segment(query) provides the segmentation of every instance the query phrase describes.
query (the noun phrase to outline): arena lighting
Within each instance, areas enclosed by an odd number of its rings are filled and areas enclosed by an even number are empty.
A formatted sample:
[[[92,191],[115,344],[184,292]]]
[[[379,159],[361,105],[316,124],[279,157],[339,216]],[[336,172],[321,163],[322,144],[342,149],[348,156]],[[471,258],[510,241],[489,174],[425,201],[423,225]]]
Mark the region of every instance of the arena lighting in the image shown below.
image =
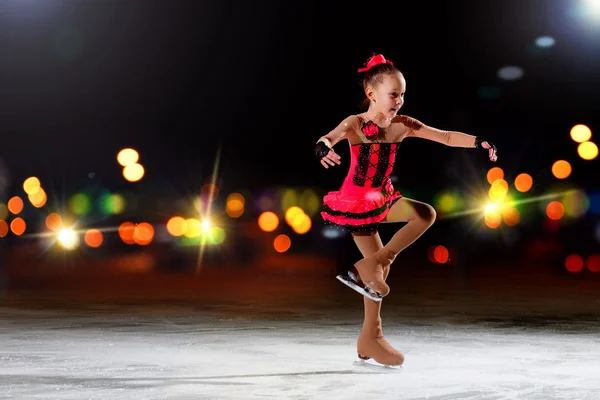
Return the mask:
[[[79,238],[76,232],[72,229],[69,228],[59,229],[57,236],[58,243],[66,250],[73,250],[78,246],[79,242]]]
[[[600,16],[600,0],[583,0],[583,4],[586,8],[588,10],[595,15],[596,15]]]

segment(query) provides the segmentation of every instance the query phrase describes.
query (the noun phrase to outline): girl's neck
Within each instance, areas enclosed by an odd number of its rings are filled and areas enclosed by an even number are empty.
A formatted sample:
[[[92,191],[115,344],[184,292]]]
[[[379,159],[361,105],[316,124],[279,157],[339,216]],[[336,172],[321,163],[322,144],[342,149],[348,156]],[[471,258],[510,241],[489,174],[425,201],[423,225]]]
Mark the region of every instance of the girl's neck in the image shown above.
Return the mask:
[[[378,111],[374,110],[370,108],[364,115],[365,115],[365,119],[368,121],[372,121],[379,126],[384,128],[390,126],[391,124],[392,119],[387,117],[382,113]]]

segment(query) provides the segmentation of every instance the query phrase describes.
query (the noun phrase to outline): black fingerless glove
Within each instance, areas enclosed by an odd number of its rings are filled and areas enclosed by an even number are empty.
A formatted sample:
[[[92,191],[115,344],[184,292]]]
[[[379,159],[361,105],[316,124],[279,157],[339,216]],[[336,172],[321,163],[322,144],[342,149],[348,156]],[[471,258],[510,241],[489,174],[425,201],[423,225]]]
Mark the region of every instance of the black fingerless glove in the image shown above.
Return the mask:
[[[315,147],[314,152],[314,153],[318,160],[320,160],[328,154],[331,149],[323,142],[318,142]]]
[[[485,140],[478,136],[477,136],[475,140],[475,147],[478,148],[482,148],[483,150],[482,144],[483,142],[487,142],[493,150],[497,152],[497,148],[493,143],[488,140]]]

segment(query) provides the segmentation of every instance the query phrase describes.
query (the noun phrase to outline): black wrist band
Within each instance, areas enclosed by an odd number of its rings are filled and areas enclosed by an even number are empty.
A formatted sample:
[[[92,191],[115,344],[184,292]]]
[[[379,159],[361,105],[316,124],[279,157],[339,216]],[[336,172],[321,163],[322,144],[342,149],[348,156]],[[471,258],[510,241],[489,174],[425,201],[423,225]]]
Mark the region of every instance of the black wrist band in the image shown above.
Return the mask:
[[[328,154],[331,149],[323,142],[318,142],[315,147],[314,152],[315,156],[320,160]]]
[[[486,140],[482,140],[481,137],[477,136],[476,135],[475,142],[475,147],[478,148],[483,148],[481,144]]]

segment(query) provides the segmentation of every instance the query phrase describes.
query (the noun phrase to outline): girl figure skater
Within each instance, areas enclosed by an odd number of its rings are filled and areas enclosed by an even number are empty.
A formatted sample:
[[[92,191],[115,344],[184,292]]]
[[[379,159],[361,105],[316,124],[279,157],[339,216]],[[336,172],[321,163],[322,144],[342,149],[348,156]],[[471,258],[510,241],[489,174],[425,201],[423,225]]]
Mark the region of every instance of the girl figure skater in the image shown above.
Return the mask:
[[[497,161],[497,149],[491,142],[462,132],[440,130],[426,125],[411,117],[397,114],[404,103],[407,82],[398,68],[380,53],[371,57],[359,72],[364,72],[363,87],[368,107],[366,112],[345,118],[338,126],[318,140],[314,153],[325,169],[340,164],[340,157],[332,148],[344,138],[349,141],[351,158],[349,171],[339,191],[332,191],[325,195],[321,214],[325,222],[351,232],[355,243],[363,256],[348,273],[347,277],[337,276],[340,280],[364,296],[364,321],[362,330],[357,342],[358,357],[364,360],[371,358],[384,365],[403,365],[404,355],[393,348],[385,339],[382,332],[381,301],[390,291],[386,281],[392,263],[398,254],[422,235],[436,220],[436,212],[431,205],[403,197],[392,185],[390,178],[399,146],[406,137],[414,137],[426,139],[454,147],[487,149],[491,161]],[[407,222],[392,237],[387,244],[383,244],[378,232],[378,223]]]

